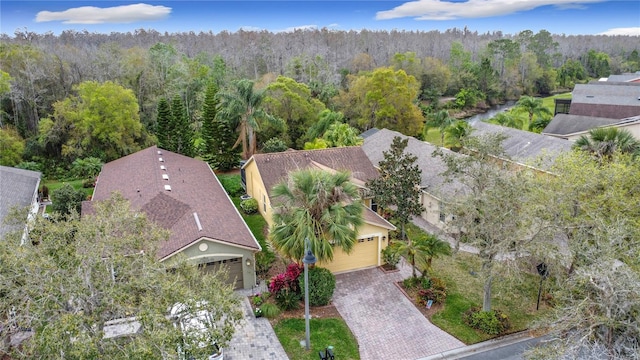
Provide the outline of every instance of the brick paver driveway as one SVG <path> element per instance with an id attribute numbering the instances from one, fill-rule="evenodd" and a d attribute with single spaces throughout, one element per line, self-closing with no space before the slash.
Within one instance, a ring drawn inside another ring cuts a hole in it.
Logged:
<path id="1" fill-rule="evenodd" d="M 388 359 L 415 359 L 464 346 L 462 342 L 430 323 L 399 290 L 394 283 L 410 275 L 409 267 L 403 266 L 400 272 L 386 273 L 377 268 L 358 271 L 336 275 L 336 288 L 333 298 L 334 304 L 358 340 L 361 360 Z"/>

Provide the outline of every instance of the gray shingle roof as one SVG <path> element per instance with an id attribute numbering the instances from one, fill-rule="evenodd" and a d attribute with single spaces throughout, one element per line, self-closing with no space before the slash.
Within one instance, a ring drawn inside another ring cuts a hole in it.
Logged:
<path id="1" fill-rule="evenodd" d="M 561 136 L 589 130 L 597 127 L 611 125 L 620 122 L 620 120 L 616 119 L 565 114 L 557 114 L 542 132 L 542 134 L 547 134 Z"/>
<path id="2" fill-rule="evenodd" d="M 153 146 L 146 149 L 105 164 L 98 178 L 92 201 L 99 201 L 109 198 L 113 192 L 118 192 L 131 202 L 132 208 L 145 212 L 149 218 L 172 232 L 169 240 L 160 246 L 158 256 L 164 258 L 192 243 L 204 237 L 235 245 L 258 250 L 259 245 L 207 163 Z M 84 202 L 83 213 L 91 211 L 90 203 Z M 197 213 L 202 230 L 198 229 L 194 214 Z M 165 185 L 170 185 L 171 191 L 165 190 Z M 163 179 L 163 173 L 169 176 L 168 180 Z M 167 169 L 162 171 L 161 165 Z"/>
<path id="3" fill-rule="evenodd" d="M 530 164 L 542 157 L 546 158 L 544 163 L 550 163 L 560 154 L 571 150 L 572 144 L 570 141 L 521 130 L 483 122 L 477 122 L 473 124 L 474 130 L 472 135 L 481 135 L 489 133 L 503 133 L 506 137 L 502 144 L 505 151 L 509 158 L 523 164 Z"/>
<path id="4" fill-rule="evenodd" d="M 576 84 L 572 93 L 572 100 L 569 113 L 572 115 L 579 115 L 597 117 L 621 119 L 630 117 L 640 115 L 640 83 L 634 82 L 619 82 L 604 81 L 600 82 L 592 82 L 588 84 Z"/>
<path id="5" fill-rule="evenodd" d="M 397 132 L 386 129 L 382 129 L 377 132 L 365 138 L 362 148 L 369 158 L 372 163 L 378 166 L 379 162 L 384 159 L 383 151 L 388 151 L 393 141 L 394 137 L 398 136 L 404 139 L 409 139 L 405 152 L 412 154 L 418 157 L 416 163 L 421 171 L 421 186 L 424 190 L 433 195 L 445 200 L 453 195 L 457 192 L 463 191 L 463 185 L 457 182 L 448 182 L 441 174 L 446 170 L 446 166 L 440 157 L 433 157 L 432 154 L 438 147 L 427 142 L 424 142 Z M 465 156 L 450 151 L 446 149 L 441 149 L 446 153 L 456 156 Z"/>
<path id="6" fill-rule="evenodd" d="M 610 75 L 607 79 L 608 82 L 625 82 L 636 81 L 640 80 L 640 72 L 635 72 L 637 73 L 629 73 L 613 75 Z"/>
<path id="7" fill-rule="evenodd" d="M 14 207 L 21 208 L 30 206 L 38 189 L 41 173 L 33 171 L 26 170 L 4 166 L 0 166 L 0 240 L 7 233 L 22 228 L 22 226 L 15 227 L 4 225 L 5 218 L 11 211 Z M 27 220 L 25 217 L 25 224 Z"/>

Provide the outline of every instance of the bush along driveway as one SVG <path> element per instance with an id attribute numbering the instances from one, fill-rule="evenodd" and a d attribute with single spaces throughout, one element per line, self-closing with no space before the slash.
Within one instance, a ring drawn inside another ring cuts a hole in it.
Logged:
<path id="1" fill-rule="evenodd" d="M 411 269 L 402 261 L 398 272 L 385 273 L 377 268 L 363 270 L 336 275 L 336 288 L 333 299 L 334 304 L 358 340 L 362 360 L 387 358 L 392 359 L 415 359 L 465 346 L 462 342 L 430 323 L 400 290 L 395 283 L 411 275 Z"/>

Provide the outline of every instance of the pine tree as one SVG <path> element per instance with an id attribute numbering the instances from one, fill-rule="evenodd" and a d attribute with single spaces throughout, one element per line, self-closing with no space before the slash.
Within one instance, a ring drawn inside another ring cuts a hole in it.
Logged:
<path id="1" fill-rule="evenodd" d="M 173 98 L 171 110 L 172 116 L 171 130 L 172 138 L 170 142 L 171 148 L 169 150 L 188 156 L 194 156 L 193 143 L 193 132 L 188 121 L 184 107 L 183 99 L 178 94 Z"/>
<path id="2" fill-rule="evenodd" d="M 169 104 L 165 98 L 161 98 L 158 103 L 157 108 L 157 123 L 156 134 L 158 142 L 158 147 L 164 149 L 169 150 L 171 139 L 171 130 L 170 128 L 172 119 L 171 118 L 172 116 Z"/>
<path id="3" fill-rule="evenodd" d="M 236 167 L 241 159 L 239 148 L 233 148 L 236 139 L 236 135 L 230 124 L 218 117 L 219 100 L 217 95 L 218 91 L 216 84 L 212 82 L 207 88 L 204 101 L 203 110 L 203 116 L 202 135 L 204 142 L 204 152 L 203 157 L 210 165 L 213 168 L 221 170 L 228 170 Z"/>

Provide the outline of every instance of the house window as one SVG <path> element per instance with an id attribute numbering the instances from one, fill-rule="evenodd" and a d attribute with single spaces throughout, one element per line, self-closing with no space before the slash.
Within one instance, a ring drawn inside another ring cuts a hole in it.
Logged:
<path id="1" fill-rule="evenodd" d="M 266 197 L 263 193 L 263 201 L 262 199 L 263 205 L 263 212 L 266 212 L 267 208 L 266 207 L 267 203 L 266 205 Z"/>
<path id="2" fill-rule="evenodd" d="M 371 210 L 377 213 L 378 209 L 378 205 L 373 198 L 372 200 L 371 198 Z"/>
<path id="3" fill-rule="evenodd" d="M 442 202 L 439 202 L 439 218 L 440 222 L 445 222 L 446 218 L 446 215 L 444 211 L 444 207 Z"/>

